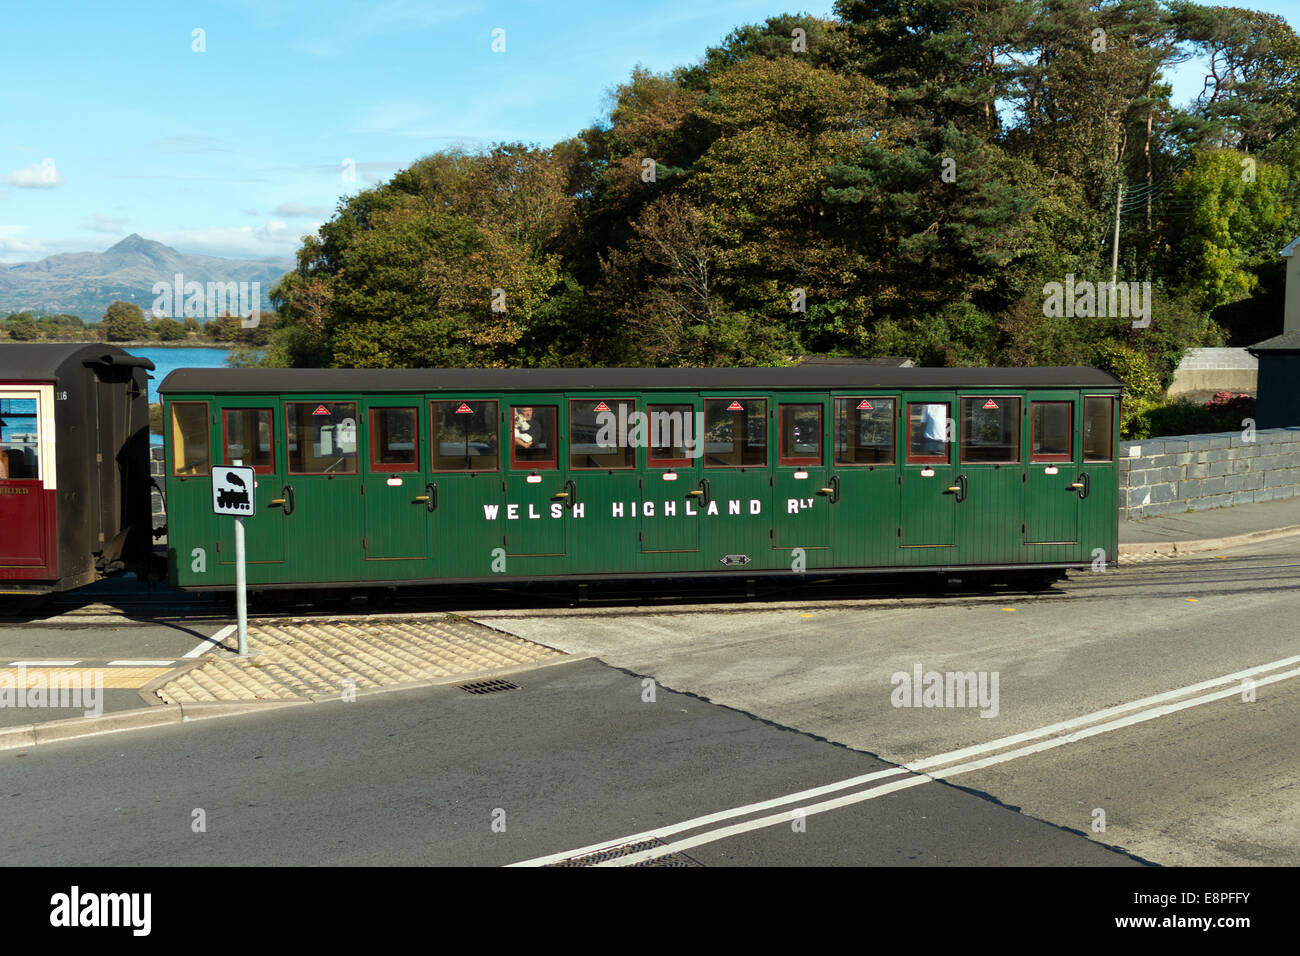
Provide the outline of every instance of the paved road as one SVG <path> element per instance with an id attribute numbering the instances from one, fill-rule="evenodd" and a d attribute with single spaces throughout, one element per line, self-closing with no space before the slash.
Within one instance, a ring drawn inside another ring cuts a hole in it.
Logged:
<path id="1" fill-rule="evenodd" d="M 903 764 L 1008 737 L 1300 654 L 1295 622 L 1300 620 L 1300 538 L 1291 538 L 1191 560 L 1163 561 L 1077 578 L 1046 595 L 793 604 L 779 607 L 729 606 L 659 611 L 476 614 L 476 620 L 571 652 L 587 654 L 721 704 Z M 1152 861 L 1201 864 L 1300 863 L 1300 744 L 1294 730 L 1300 702 L 1300 681 L 1258 686 L 1253 704 L 1232 697 L 953 778 L 953 782 Z M 923 673 L 972 672 L 1000 676 L 997 716 L 980 717 L 981 708 L 895 707 L 893 674 L 912 674 L 919 664 Z M 1106 831 L 1092 831 L 1097 809 L 1105 811 Z"/>
<path id="2" fill-rule="evenodd" d="M 447 686 L 0 753 L 0 852 L 11 863 L 547 863 L 615 843 L 621 848 L 588 861 L 726 864 L 980 864 L 1298 863 L 1296 705 L 1295 656 L 1299 560 L 1293 539 L 1197 560 L 1159 562 L 1077 579 L 1048 595 L 812 601 L 790 605 L 503 612 L 473 616 L 532 639 L 601 657 L 522 674 L 518 690 L 478 698 Z M 980 717 L 980 707 L 894 707 L 892 675 L 920 670 L 999 675 L 996 716 Z M 1241 672 L 1259 667 L 1253 704 L 1241 700 Z M 207 832 L 192 832 L 195 809 L 204 810 Z M 1092 831 L 1096 809 L 1106 812 L 1106 831 Z"/>

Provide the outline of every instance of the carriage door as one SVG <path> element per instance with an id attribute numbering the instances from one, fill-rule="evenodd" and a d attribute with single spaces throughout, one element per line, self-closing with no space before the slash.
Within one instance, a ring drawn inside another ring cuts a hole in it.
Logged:
<path id="1" fill-rule="evenodd" d="M 465 395 L 431 396 L 428 402 L 430 420 L 429 456 L 431 472 L 425 492 L 432 536 L 433 573 L 439 577 L 486 577 L 501 567 L 501 551 L 503 544 L 501 439 L 504 413 L 509 410 L 498 396 Z"/>
<path id="2" fill-rule="evenodd" d="M 878 567 L 895 563 L 898 541 L 896 520 L 899 496 L 899 473 L 895 432 L 898 419 L 897 397 L 875 394 L 835 397 L 831 437 L 833 466 L 830 479 L 832 538 L 836 567 Z"/>
<path id="3" fill-rule="evenodd" d="M 306 582 L 356 580 L 364 576 L 362 553 L 363 524 L 361 506 L 358 442 L 358 403 L 355 397 L 325 396 L 285 402 L 287 476 L 277 501 L 285 516 L 286 550 L 293 580 Z"/>
<path id="4" fill-rule="evenodd" d="M 1033 393 L 1028 416 L 1029 454 L 1025 486 L 1026 494 L 1024 539 L 1028 560 L 1062 560 L 1070 558 L 1078 537 L 1080 493 L 1081 489 L 1078 433 L 1080 424 L 1077 393 L 1064 392 Z"/>
<path id="5" fill-rule="evenodd" d="M 703 410 L 698 394 L 651 393 L 647 403 L 646 466 L 640 482 L 641 512 L 639 534 L 640 549 L 643 554 L 669 555 L 655 561 L 652 567 L 666 569 L 682 568 L 669 557 L 675 553 L 697 554 L 701 544 L 701 499 L 705 496 L 701 463 L 704 446 Z"/>
<path id="6" fill-rule="evenodd" d="M 375 398 L 362 403 L 366 452 L 361 463 L 364 522 L 363 550 L 368 578 L 399 580 L 430 577 L 432 571 L 430 545 L 430 515 L 434 504 L 421 448 L 423 435 L 420 426 L 423 396 Z"/>
<path id="7" fill-rule="evenodd" d="M 53 545 L 55 517 L 55 464 L 53 452 L 53 385 L 22 388 L 0 386 L 0 541 L 0 568 L 48 569 L 48 577 L 56 576 Z"/>
<path id="8" fill-rule="evenodd" d="M 1022 550 L 1022 518 L 1025 474 L 1022 464 L 1022 398 L 1013 394 L 961 395 L 958 420 L 959 446 L 957 476 L 953 484 L 958 487 L 957 532 L 957 561 L 962 564 L 998 564 L 1019 561 Z"/>
<path id="9" fill-rule="evenodd" d="M 229 399 L 219 406 L 222 463 L 254 468 L 256 487 L 248 490 L 256 499 L 256 516 L 245 521 L 246 564 L 250 566 L 283 564 L 285 549 L 285 518 L 283 510 L 271 504 L 281 496 L 284 485 L 282 465 L 277 462 L 278 447 L 273 403 L 268 399 Z M 234 522 L 225 518 L 217 518 L 220 564 L 233 566 L 235 562 Z M 264 580 L 254 571 L 249 579 L 259 584 Z"/>
<path id="10" fill-rule="evenodd" d="M 584 515 L 582 492 L 568 475 L 568 456 L 564 443 L 566 403 L 560 395 L 511 395 L 506 397 L 505 420 L 502 427 L 503 440 L 509 443 L 508 465 L 498 512 L 493 519 L 509 562 L 505 574 L 564 573 L 568 525 L 575 510 Z"/>
<path id="11" fill-rule="evenodd" d="M 808 549 L 824 550 L 830 547 L 831 512 L 835 498 L 834 490 L 829 484 L 829 471 L 826 453 L 826 436 L 831 419 L 826 396 L 818 394 L 801 394 L 779 393 L 777 397 L 777 462 L 773 472 L 772 519 L 772 547 L 779 550 Z M 806 555 L 807 563 L 823 567 L 825 555 L 814 560 Z"/>
<path id="12" fill-rule="evenodd" d="M 911 392 L 905 395 L 900 412 L 900 429 L 904 445 L 904 462 L 900 475 L 901 499 L 898 539 L 901 548 L 952 548 L 955 544 L 957 510 L 963 497 L 956 470 L 952 463 L 956 445 L 955 392 Z M 948 556 L 932 556 L 928 551 L 905 559 L 906 563 L 926 563 L 949 560 Z"/>

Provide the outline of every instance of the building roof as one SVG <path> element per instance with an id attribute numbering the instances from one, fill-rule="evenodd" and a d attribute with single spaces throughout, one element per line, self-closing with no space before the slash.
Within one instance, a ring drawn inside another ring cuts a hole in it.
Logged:
<path id="1" fill-rule="evenodd" d="M 1250 346 L 1246 349 L 1252 354 L 1257 354 L 1261 352 L 1275 352 L 1279 353 L 1294 352 L 1300 352 L 1300 330 L 1292 330 Z"/>
<path id="2" fill-rule="evenodd" d="M 1295 253 L 1300 247 L 1300 237 L 1298 237 L 1290 243 L 1279 252 L 1280 257 L 1289 257 Z"/>
<path id="3" fill-rule="evenodd" d="M 169 374 L 158 387 L 161 393 L 192 392 L 202 393 L 369 392 L 543 391 L 596 390 L 607 392 L 647 389 L 813 389 L 1047 387 L 1120 387 L 1123 383 L 1106 372 L 1084 367 L 996 368 L 905 368 L 855 365 L 746 368 L 419 369 L 178 369 Z"/>
<path id="4" fill-rule="evenodd" d="M 59 343 L 55 344 L 0 344 L 0 380 L 14 381 L 57 380 L 61 369 L 71 362 L 87 365 L 123 365 L 153 370 L 155 366 L 150 360 L 133 356 L 117 346 L 95 343 Z"/>

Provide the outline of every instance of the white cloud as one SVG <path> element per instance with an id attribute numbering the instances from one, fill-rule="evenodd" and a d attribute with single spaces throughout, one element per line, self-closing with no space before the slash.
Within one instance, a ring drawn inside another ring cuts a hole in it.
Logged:
<path id="1" fill-rule="evenodd" d="M 5 183 L 22 188 L 35 188 L 48 189 L 63 185 L 64 181 L 58 172 L 54 159 L 46 158 L 40 162 L 14 171 L 8 174 L 5 179 Z"/>
<path id="2" fill-rule="evenodd" d="M 282 220 L 273 219 L 261 226 L 217 227 L 176 231 L 150 232 L 146 237 L 166 244 L 184 253 L 240 258 L 293 257 L 299 249 L 303 235 L 315 232 L 320 223 L 303 223 L 290 226 Z"/>
<path id="3" fill-rule="evenodd" d="M 0 225 L 0 263 L 14 263 L 42 258 L 50 252 L 44 241 L 37 239 L 26 239 L 18 235 L 27 228 L 21 225 Z"/>
<path id="4" fill-rule="evenodd" d="M 120 234 L 129 220 L 124 217 L 111 217 L 96 213 L 84 224 L 84 228 L 91 231 L 110 234 Z"/>
<path id="5" fill-rule="evenodd" d="M 271 214 L 291 218 L 308 218 L 321 220 L 329 216 L 331 210 L 321 207 L 309 207 L 297 202 L 287 202 L 279 204 Z"/>

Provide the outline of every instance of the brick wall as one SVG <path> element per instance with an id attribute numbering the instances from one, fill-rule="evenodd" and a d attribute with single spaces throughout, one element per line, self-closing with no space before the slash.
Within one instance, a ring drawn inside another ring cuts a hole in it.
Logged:
<path id="1" fill-rule="evenodd" d="M 1165 438 L 1121 443 L 1119 467 L 1119 508 L 1121 520 L 1213 508 L 1300 495 L 1300 427 L 1257 430 L 1249 442 L 1241 431 Z"/>

